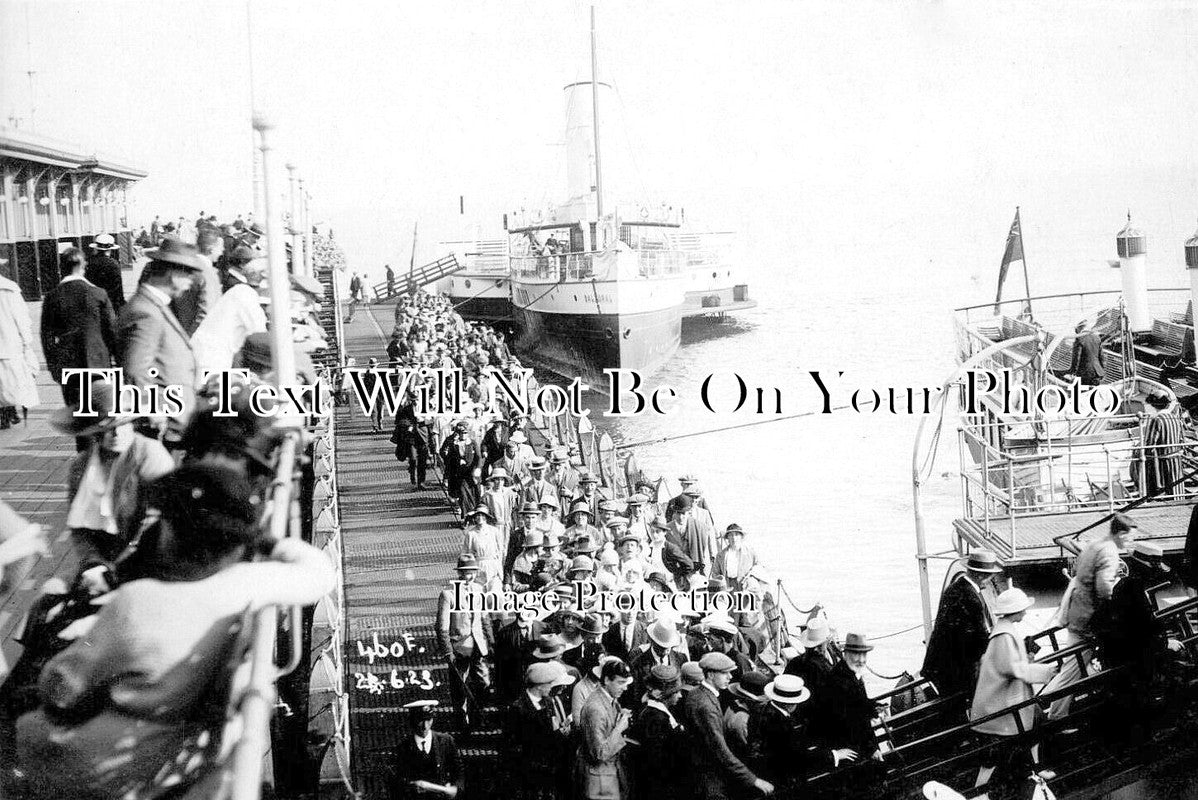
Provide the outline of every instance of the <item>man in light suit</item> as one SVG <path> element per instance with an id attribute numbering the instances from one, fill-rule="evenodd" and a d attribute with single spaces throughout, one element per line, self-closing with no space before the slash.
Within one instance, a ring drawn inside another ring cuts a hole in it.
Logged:
<path id="1" fill-rule="evenodd" d="M 484 613 L 480 610 L 454 610 L 458 598 L 474 597 L 477 609 L 481 609 L 481 588 L 474 582 L 478 572 L 477 560 L 472 554 L 464 553 L 459 556 L 456 569 L 458 578 L 441 592 L 438 600 L 437 631 L 441 654 L 448 661 L 451 694 L 463 731 L 469 728 L 471 706 L 480 707 L 482 699 L 477 694 L 490 687 L 485 660 L 492 648 L 493 640 L 492 626 L 484 620 Z M 463 584 L 460 590 L 454 585 L 459 582 Z"/>
<path id="2" fill-rule="evenodd" d="M 118 321 L 119 363 L 124 368 L 124 381 L 142 388 L 178 386 L 179 399 L 184 408 L 183 414 L 171 417 L 168 431 L 179 432 L 194 408 L 197 377 L 196 360 L 186 331 L 169 307 L 172 301 L 190 288 L 194 276 L 202 271 L 201 257 L 195 247 L 173 237 L 166 237 L 159 248 L 147 252 L 151 259 L 143 271 L 141 284 L 122 310 Z"/>
<path id="3" fill-rule="evenodd" d="M 581 741 L 576 762 L 576 772 L 579 797 L 589 800 L 618 800 L 629 797 L 628 779 L 622 756 L 627 742 L 623 736 L 631 721 L 631 712 L 619 705 L 620 698 L 632 684 L 632 676 L 628 665 L 621 660 L 612 659 L 602 665 L 599 686 L 588 698 L 582 709 L 578 723 Z"/>
<path id="4" fill-rule="evenodd" d="M 61 380 L 63 370 L 73 368 L 108 368 L 112 366 L 112 355 L 117 351 L 116 318 L 110 298 L 105 291 L 87 281 L 85 277 L 86 260 L 81 250 L 71 247 L 60 256 L 61 282 L 44 297 L 41 321 L 41 343 L 50 373 L 60 386 L 65 403 L 69 406 L 78 406 L 81 383 L 78 376 L 64 385 Z"/>

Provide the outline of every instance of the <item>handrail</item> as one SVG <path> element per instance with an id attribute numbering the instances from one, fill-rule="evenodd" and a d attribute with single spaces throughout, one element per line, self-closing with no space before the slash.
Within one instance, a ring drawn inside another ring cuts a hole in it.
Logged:
<path id="1" fill-rule="evenodd" d="M 1108 295 L 1119 295 L 1123 292 L 1118 289 L 1104 290 L 1062 293 L 1036 296 L 1029 298 L 1016 298 L 999 302 L 999 306 L 1017 303 L 1024 304 L 1029 300 L 1035 301 L 1077 297 L 1092 297 Z M 992 308 L 996 305 L 993 301 L 970 306 L 954 308 L 953 313 L 966 312 L 986 308 Z M 1147 291 L 1160 293 L 1171 292 L 1190 292 L 1189 287 L 1150 287 Z"/>

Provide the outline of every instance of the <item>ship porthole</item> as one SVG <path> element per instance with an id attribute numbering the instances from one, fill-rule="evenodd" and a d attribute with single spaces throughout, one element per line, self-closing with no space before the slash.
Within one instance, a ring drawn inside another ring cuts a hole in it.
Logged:
<path id="1" fill-rule="evenodd" d="M 606 338 L 610 339 L 614 338 L 614 334 L 611 328 L 605 328 L 605 334 Z"/>
<path id="2" fill-rule="evenodd" d="M 464 282 L 464 284 L 466 288 L 470 288 L 471 286 L 471 282 L 468 278 Z"/>
<path id="3" fill-rule="evenodd" d="M 713 272 L 712 274 L 712 278 L 715 279 L 718 277 L 718 273 L 717 272 Z"/>
<path id="4" fill-rule="evenodd" d="M 632 332 L 630 328 L 624 330 L 623 336 L 626 339 L 630 338 Z"/>

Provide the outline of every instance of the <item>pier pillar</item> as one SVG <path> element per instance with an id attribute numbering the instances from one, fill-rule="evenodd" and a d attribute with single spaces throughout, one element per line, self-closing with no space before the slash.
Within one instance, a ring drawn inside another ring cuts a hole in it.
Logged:
<path id="1" fill-rule="evenodd" d="M 1144 233 L 1132 226 L 1129 212 L 1127 225 L 1117 235 L 1118 266 L 1121 272 L 1123 297 L 1131 331 L 1135 333 L 1151 331 L 1153 322 L 1149 309 L 1146 270 L 1146 238 Z"/>

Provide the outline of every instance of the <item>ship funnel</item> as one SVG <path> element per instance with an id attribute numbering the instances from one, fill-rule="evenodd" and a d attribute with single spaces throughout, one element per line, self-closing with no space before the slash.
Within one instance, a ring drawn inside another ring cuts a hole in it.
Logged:
<path id="1" fill-rule="evenodd" d="M 1148 298 L 1146 268 L 1146 238 L 1143 232 L 1133 227 L 1129 211 L 1127 224 L 1117 235 L 1118 266 L 1121 272 L 1123 299 L 1131 331 L 1136 332 L 1146 332 L 1152 330 L 1152 320 L 1148 304 Z"/>
<path id="2" fill-rule="evenodd" d="M 571 201 L 586 197 L 589 205 L 593 205 L 597 184 L 594 141 L 592 84 L 589 80 L 565 86 L 566 118 L 566 159 L 568 196 Z M 618 162 L 618 148 L 613 147 L 613 137 L 607 134 L 611 126 L 610 117 L 615 114 L 615 98 L 609 84 L 599 81 L 597 85 L 599 91 L 600 119 L 600 135 L 603 146 L 603 159 L 605 198 L 608 194 L 610 179 L 619 175 L 621 168 Z"/>

